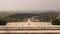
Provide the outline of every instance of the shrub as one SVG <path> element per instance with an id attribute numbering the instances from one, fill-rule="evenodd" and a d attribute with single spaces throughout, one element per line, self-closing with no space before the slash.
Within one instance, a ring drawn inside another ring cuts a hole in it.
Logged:
<path id="1" fill-rule="evenodd" d="M 60 21 L 57 19 L 56 19 L 52 21 L 52 25 L 60 25 Z"/>
<path id="2" fill-rule="evenodd" d="M 6 25 L 7 22 L 3 20 L 0 20 L 0 25 Z"/>

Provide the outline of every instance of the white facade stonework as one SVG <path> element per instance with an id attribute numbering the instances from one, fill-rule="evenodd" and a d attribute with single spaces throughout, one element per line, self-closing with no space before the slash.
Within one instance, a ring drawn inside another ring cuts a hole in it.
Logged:
<path id="1" fill-rule="evenodd" d="M 0 26 L 0 33 L 22 33 L 20 34 L 25 33 L 35 33 L 39 34 L 38 33 L 42 34 L 46 33 L 44 34 L 51 33 L 56 34 L 56 33 L 60 34 L 60 26 L 58 25 L 52 25 L 51 22 L 31 22 L 31 20 L 29 18 L 27 22 L 8 22 L 6 26 Z"/>

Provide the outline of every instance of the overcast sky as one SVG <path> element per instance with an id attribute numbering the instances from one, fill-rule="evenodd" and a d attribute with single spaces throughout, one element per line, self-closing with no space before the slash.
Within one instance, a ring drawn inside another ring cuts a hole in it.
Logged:
<path id="1" fill-rule="evenodd" d="M 60 0 L 0 0 L 0 9 L 1 11 L 8 10 L 60 10 Z"/>

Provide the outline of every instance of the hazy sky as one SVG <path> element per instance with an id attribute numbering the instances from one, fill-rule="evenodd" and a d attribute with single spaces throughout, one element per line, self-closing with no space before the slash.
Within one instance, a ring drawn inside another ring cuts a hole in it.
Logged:
<path id="1" fill-rule="evenodd" d="M 0 0 L 0 10 L 60 10 L 60 0 Z"/>

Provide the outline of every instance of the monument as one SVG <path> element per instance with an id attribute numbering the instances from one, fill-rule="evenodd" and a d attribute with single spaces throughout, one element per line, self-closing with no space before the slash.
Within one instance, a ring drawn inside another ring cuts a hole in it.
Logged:
<path id="1" fill-rule="evenodd" d="M 13 34 L 60 34 L 60 26 L 52 25 L 51 22 L 32 22 L 31 19 L 29 19 L 29 17 L 27 22 L 8 22 L 6 26 L 0 26 L 0 33 L 4 33 Z"/>
<path id="2" fill-rule="evenodd" d="M 30 18 L 28 18 L 27 22 L 8 22 L 6 26 L 7 26 L 10 27 L 8 26 L 13 27 L 48 27 L 52 26 L 51 22 L 32 22 Z"/>

